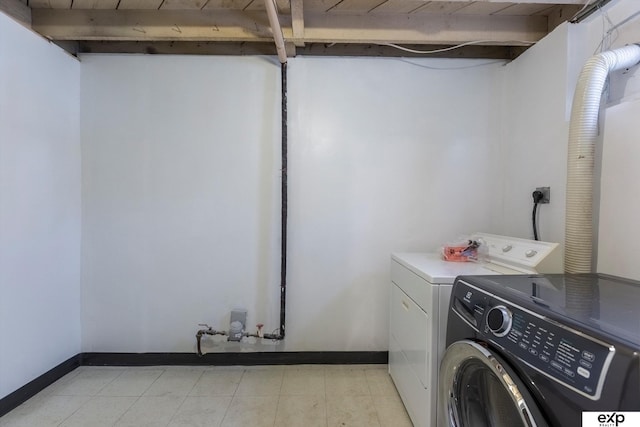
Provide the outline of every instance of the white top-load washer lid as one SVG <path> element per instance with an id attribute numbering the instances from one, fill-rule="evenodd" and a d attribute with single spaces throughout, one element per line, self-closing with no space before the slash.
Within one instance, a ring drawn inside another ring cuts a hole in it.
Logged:
<path id="1" fill-rule="evenodd" d="M 462 275 L 516 274 L 555 273 L 562 273 L 562 259 L 557 243 L 553 243 L 503 236 L 484 233 L 473 233 L 472 239 L 481 241 L 481 245 L 485 245 L 486 259 L 476 262 L 457 262 L 445 261 L 440 253 L 392 253 L 392 259 L 404 266 L 419 276 L 431 283 L 438 284 L 452 284 L 457 276 Z"/>
<path id="2" fill-rule="evenodd" d="M 394 253 L 391 258 L 396 261 L 427 281 L 433 284 L 452 284 L 458 275 L 477 275 L 500 274 L 485 267 L 483 263 L 473 262 L 450 262 L 443 259 L 441 254 L 435 253 Z"/>

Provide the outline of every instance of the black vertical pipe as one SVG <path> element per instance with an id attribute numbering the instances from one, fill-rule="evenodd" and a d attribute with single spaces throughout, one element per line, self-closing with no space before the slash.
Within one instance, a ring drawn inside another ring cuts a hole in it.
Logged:
<path id="1" fill-rule="evenodd" d="M 287 62 L 281 64 L 281 133 L 281 154 L 282 158 L 281 163 L 282 170 L 281 171 L 281 278 L 280 289 L 281 293 L 280 310 L 280 325 L 279 338 L 283 339 L 285 335 L 285 319 L 286 297 L 287 249 L 287 210 L 288 206 L 287 191 L 287 145 L 288 140 L 287 123 Z"/>

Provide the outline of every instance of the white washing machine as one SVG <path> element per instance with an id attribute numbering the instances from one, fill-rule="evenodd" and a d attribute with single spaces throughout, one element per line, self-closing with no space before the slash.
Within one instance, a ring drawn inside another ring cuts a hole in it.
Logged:
<path id="1" fill-rule="evenodd" d="M 516 274 L 537 273 L 562 273 L 562 259 L 558 244 L 482 233 L 472 235 L 473 240 L 481 240 L 488 249 L 485 262 L 454 262 L 444 261 L 439 253 L 393 253 L 391 263 L 391 282 L 389 371 L 412 421 L 415 427 L 431 427 L 437 425 L 437 413 L 438 368 L 445 349 L 447 316 L 452 285 L 458 275 Z"/>

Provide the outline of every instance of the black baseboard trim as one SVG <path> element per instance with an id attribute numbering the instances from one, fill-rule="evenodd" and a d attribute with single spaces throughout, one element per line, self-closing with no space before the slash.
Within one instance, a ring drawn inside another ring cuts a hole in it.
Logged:
<path id="1" fill-rule="evenodd" d="M 71 372 L 81 365 L 81 360 L 80 353 L 61 363 L 52 369 L 41 375 L 10 394 L 0 399 L 0 417 L 6 414 L 50 385 L 65 375 Z"/>
<path id="2" fill-rule="evenodd" d="M 161 366 L 172 365 L 199 366 L 217 365 L 221 366 L 242 365 L 246 366 L 265 365 L 329 364 L 388 364 L 388 351 L 356 351 L 354 352 L 252 352 L 230 353 L 209 353 L 199 358 L 195 353 L 80 353 L 63 362 L 12 393 L 0 399 L 0 417 L 9 412 L 79 366 Z"/>
<path id="3" fill-rule="evenodd" d="M 199 358 L 195 353 L 81 353 L 81 364 L 85 366 L 150 366 L 173 365 L 218 365 L 222 366 L 237 365 L 284 365 L 307 364 L 384 364 L 388 363 L 388 351 L 366 352 L 356 351 L 358 352 L 248 352 L 226 353 L 209 353 Z"/>

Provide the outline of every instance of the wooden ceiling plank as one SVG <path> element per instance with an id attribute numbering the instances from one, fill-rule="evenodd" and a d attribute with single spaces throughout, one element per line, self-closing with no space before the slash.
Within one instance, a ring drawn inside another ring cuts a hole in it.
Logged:
<path id="1" fill-rule="evenodd" d="M 265 13 L 266 9 L 264 3 L 264 1 L 260 0 L 253 0 L 242 10 L 251 11 L 262 11 Z"/>
<path id="2" fill-rule="evenodd" d="M 455 11 L 454 13 L 461 14 L 486 15 L 493 14 L 510 6 L 514 3 L 496 2 L 487 2 L 475 1 Z"/>
<path id="3" fill-rule="evenodd" d="M 424 6 L 430 2 L 422 0 L 389 0 L 379 5 L 374 9 L 369 12 L 375 14 L 409 13 L 419 8 Z"/>
<path id="4" fill-rule="evenodd" d="M 32 9 L 37 8 L 45 8 L 66 9 L 70 9 L 72 4 L 72 0 L 30 0 L 29 5 Z"/>
<path id="5" fill-rule="evenodd" d="M 550 5 L 546 4 L 520 3 L 522 4 L 514 4 L 500 11 L 496 12 L 497 15 L 520 16 L 527 16 L 531 15 L 544 14 L 543 11 L 550 11 Z"/>
<path id="6" fill-rule="evenodd" d="M 553 11 L 556 7 L 565 7 L 581 9 L 581 7 L 579 6 L 565 6 L 567 5 L 560 6 L 550 5 L 546 5 L 546 7 L 538 12 L 532 13 L 532 15 L 540 15 L 549 16 Z"/>
<path id="7" fill-rule="evenodd" d="M 265 12 L 215 11 L 191 11 L 187 10 L 165 11 L 117 10 L 75 10 L 37 9 L 32 11 L 32 26 L 34 30 L 53 40 L 137 40 L 141 41 L 164 40 L 207 41 L 260 41 L 271 40 L 272 36 Z M 349 43 L 457 44 L 475 40 L 489 40 L 498 45 L 519 45 L 516 41 L 535 42 L 547 34 L 547 16 L 524 17 L 456 15 L 343 15 L 311 14 L 304 12 L 304 37 L 295 42 Z M 285 40 L 294 41 L 290 17 L 280 16 Z"/>
<path id="8" fill-rule="evenodd" d="M 199 10 L 203 8 L 206 4 L 206 0 L 165 0 L 161 5 L 160 10 Z"/>
<path id="9" fill-rule="evenodd" d="M 365 43 L 384 43 L 389 42 L 426 44 L 455 44 L 480 40 L 490 40 L 498 44 L 519 45 L 514 42 L 536 42 L 547 34 L 547 20 L 545 16 L 525 17 L 483 16 L 463 15 L 394 15 L 390 16 L 372 15 L 359 16 L 351 15 L 331 15 L 314 14 L 305 16 L 305 42 L 348 43 L 352 42 Z"/>
<path id="10" fill-rule="evenodd" d="M 435 1 L 424 4 L 426 5 L 414 10 L 412 13 L 417 14 L 451 14 L 460 9 L 466 5 L 458 2 L 444 2 Z"/>
<path id="11" fill-rule="evenodd" d="M 275 0 L 277 8 L 277 12 L 280 14 L 285 14 L 289 15 L 291 12 L 290 4 L 289 0 Z M 252 1 L 245 7 L 242 10 L 254 11 L 258 10 L 265 11 L 265 6 L 263 1 Z"/>
<path id="12" fill-rule="evenodd" d="M 32 13 L 32 28 L 47 38 L 58 40 L 132 40 L 147 41 L 151 40 L 220 41 L 250 41 L 273 40 L 266 12 L 247 12 L 227 10 L 159 10 L 155 11 L 143 10 L 73 10 L 63 11 L 52 9 L 34 9 Z M 283 19 L 283 26 L 289 28 L 286 38 L 291 40 L 290 19 Z"/>
<path id="13" fill-rule="evenodd" d="M 305 29 L 304 26 L 304 17 L 303 0 L 291 0 L 291 9 L 292 29 L 292 33 L 294 41 L 295 46 L 302 47 L 305 45 L 304 40 Z"/>
<path id="14" fill-rule="evenodd" d="M 229 9 L 244 10 L 253 0 L 211 0 L 204 6 L 203 10 L 214 9 Z"/>
<path id="15" fill-rule="evenodd" d="M 117 8 L 118 4 L 118 0 L 74 0 L 72 4 L 72 9 L 106 9 L 113 10 Z"/>
<path id="16" fill-rule="evenodd" d="M 328 11 L 328 13 L 366 13 L 371 10 L 377 6 L 382 2 L 379 0 L 344 0 L 337 4 Z"/>
<path id="17" fill-rule="evenodd" d="M 17 0 L 0 0 L 0 12 L 3 12 L 17 22 L 24 26 L 30 28 L 32 23 L 31 10 L 27 5 Z"/>
<path id="18" fill-rule="evenodd" d="M 117 10 L 125 10 L 129 9 L 136 10 L 142 10 L 151 9 L 156 10 L 162 5 L 162 0 L 121 0 Z"/>
<path id="19" fill-rule="evenodd" d="M 319 12 L 325 12 L 331 9 L 337 5 L 341 0 L 305 0 L 305 11 L 314 13 Z"/>

